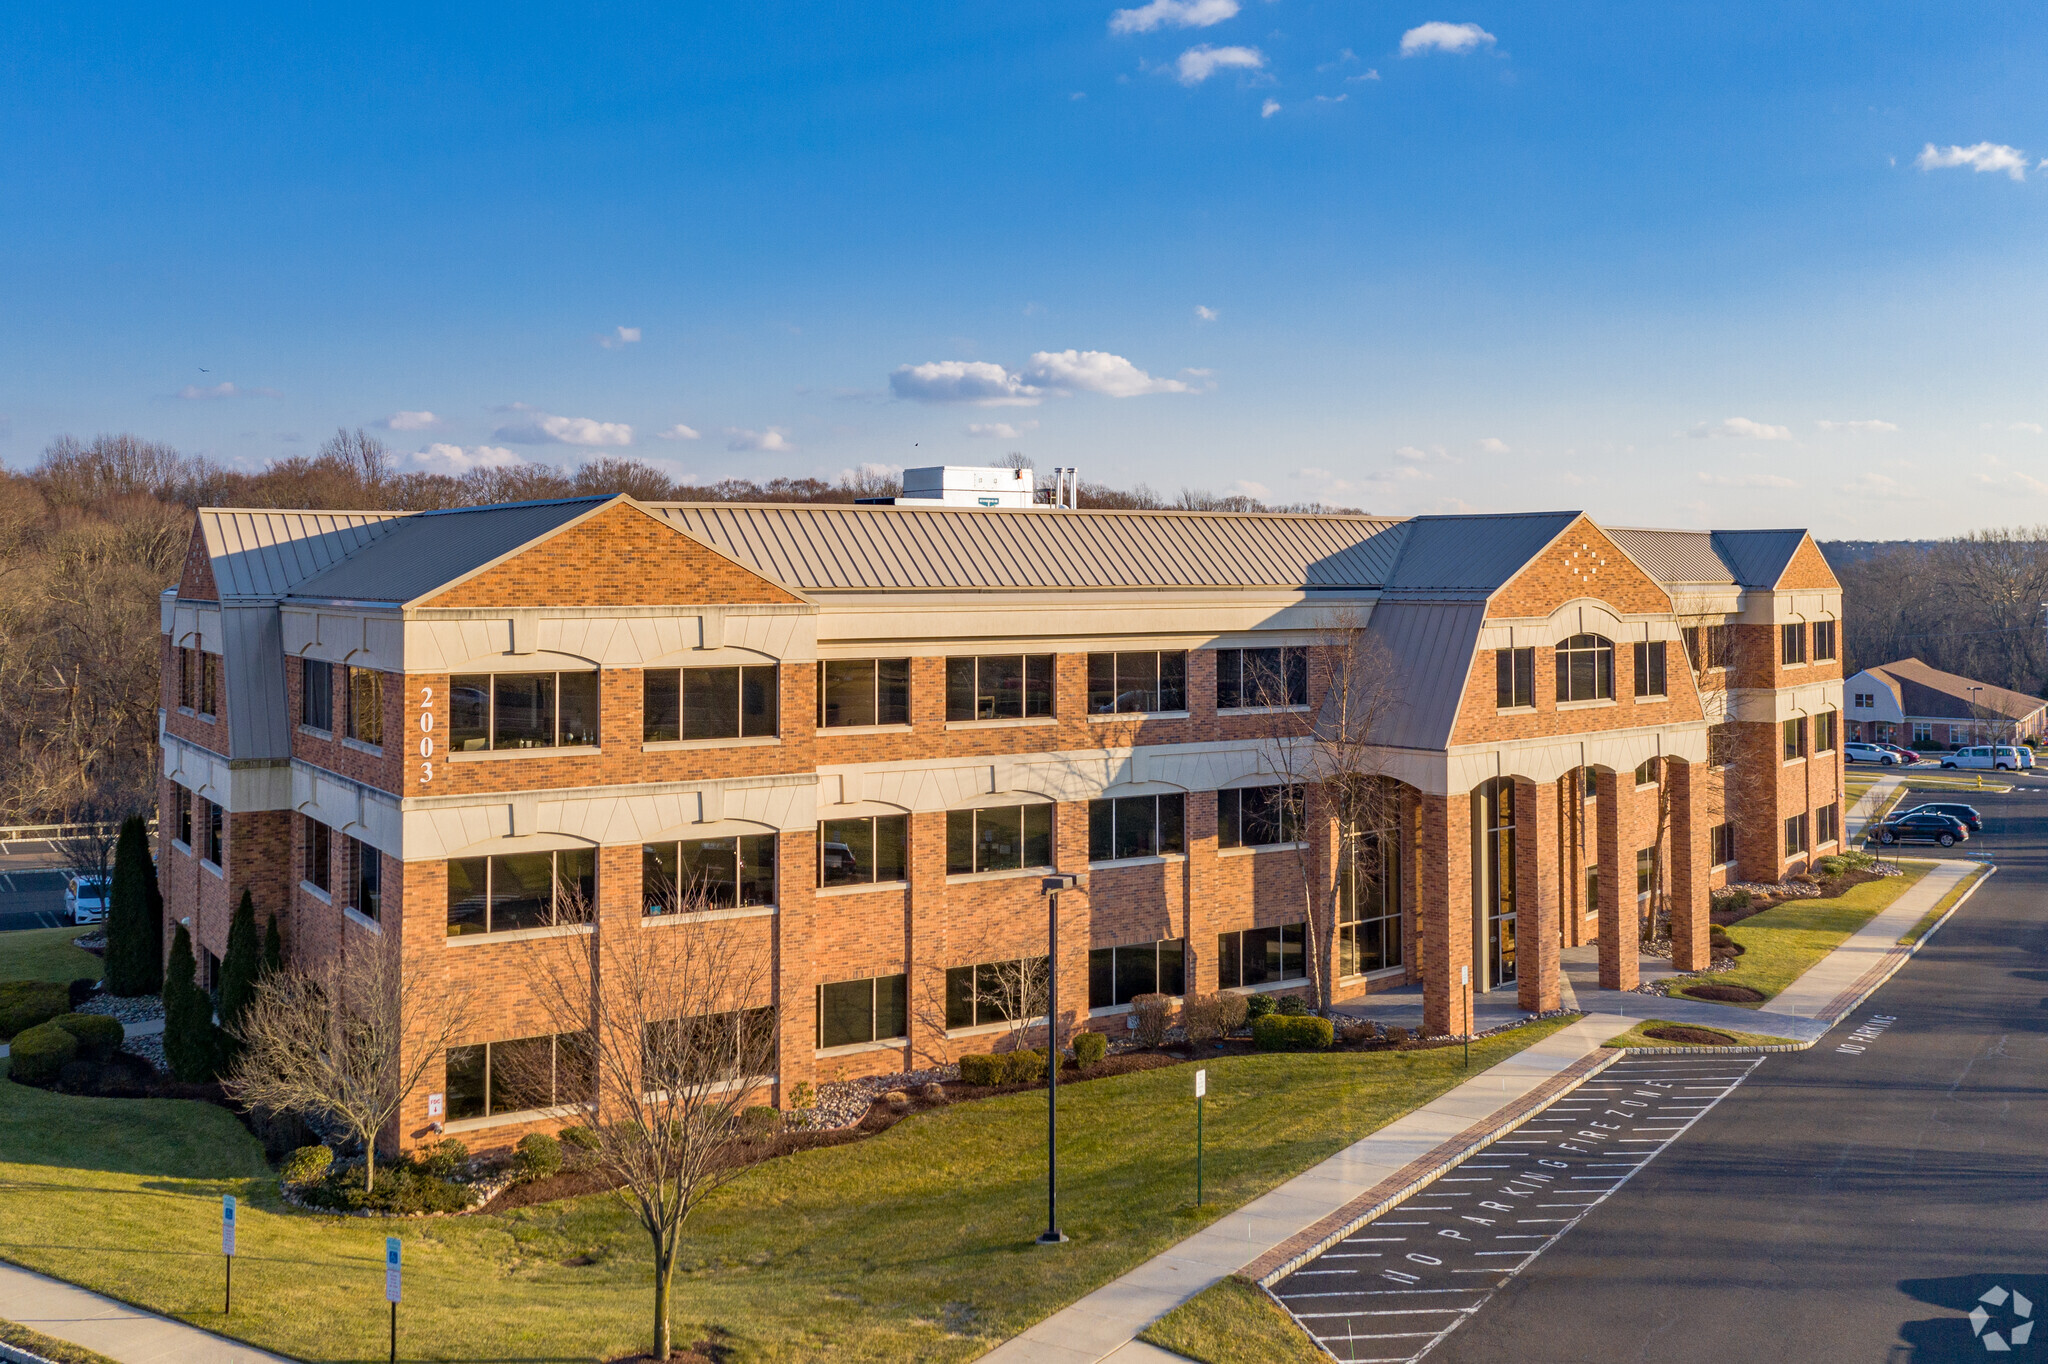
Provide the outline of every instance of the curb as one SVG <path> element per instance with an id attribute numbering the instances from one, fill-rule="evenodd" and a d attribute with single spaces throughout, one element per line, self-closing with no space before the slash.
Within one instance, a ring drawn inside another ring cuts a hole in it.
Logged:
<path id="1" fill-rule="evenodd" d="M 1576 1060 L 1508 1106 L 1469 1128 L 1393 1173 L 1378 1184 L 1236 1271 L 1268 1291 L 1277 1280 L 1330 1248 L 1363 1225 L 1391 1210 L 1449 1171 L 1528 1122 L 1548 1104 L 1570 1092 L 1622 1058 L 1621 1050 L 1602 1048 Z"/>

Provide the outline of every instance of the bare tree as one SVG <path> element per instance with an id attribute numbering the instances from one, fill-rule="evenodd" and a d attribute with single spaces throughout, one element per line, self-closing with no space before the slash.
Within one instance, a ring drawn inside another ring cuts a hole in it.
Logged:
<path id="1" fill-rule="evenodd" d="M 149 801 L 146 795 L 117 790 L 113 792 L 95 792 L 73 802 L 66 813 L 64 832 L 52 842 L 54 849 L 66 868 L 84 877 L 97 879 L 103 888 L 111 885 L 111 870 L 122 821 L 132 814 L 145 812 Z"/>
<path id="2" fill-rule="evenodd" d="M 705 901 L 685 891 L 674 923 L 644 926 L 637 917 L 615 929 L 599 924 L 578 951 L 571 940 L 549 939 L 526 944 L 523 975 L 558 1038 L 578 1037 L 582 1092 L 568 1097 L 591 1108 L 588 1159 L 636 1218 L 650 1239 L 654 1268 L 654 1359 L 667 1359 L 671 1349 L 670 1298 L 682 1227 L 703 1199 L 743 1169 L 741 1112 L 760 1095 L 776 1059 L 775 1010 L 755 1003 L 771 997 L 765 952 L 733 924 L 689 922 Z M 559 1103 L 564 1088 L 559 1065 L 553 1080 Z"/>
<path id="3" fill-rule="evenodd" d="M 398 946 L 389 936 L 351 941 L 345 933 L 343 946 L 321 969 L 311 972 L 286 969 L 263 976 L 235 1034 L 243 1050 L 225 1084 L 228 1094 L 250 1107 L 320 1118 L 340 1127 L 365 1150 L 365 1189 L 373 1189 L 377 1142 L 433 1067 L 440 1065 L 466 1014 L 471 992 L 467 985 L 424 980 L 418 972 L 403 971 Z"/>
<path id="4" fill-rule="evenodd" d="M 1050 959 L 1045 955 L 988 961 L 1001 953 L 983 936 L 966 954 L 976 961 L 964 977 L 925 971 L 913 1007 L 920 1052 L 934 1067 L 948 1062 L 944 1038 L 957 1007 L 969 1008 L 978 1023 L 1005 1023 L 1004 1037 L 1011 1050 L 1023 1050 L 1029 1028 L 1046 1027 L 1049 1039 Z"/>

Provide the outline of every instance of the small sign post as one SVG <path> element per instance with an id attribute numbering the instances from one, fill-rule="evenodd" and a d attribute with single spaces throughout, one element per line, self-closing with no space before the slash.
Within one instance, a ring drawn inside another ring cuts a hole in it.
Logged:
<path id="1" fill-rule="evenodd" d="M 235 1195 L 223 1195 L 222 1249 L 225 1263 L 224 1316 L 231 1314 L 232 1298 L 232 1264 L 236 1249 L 236 1221 L 237 1205 Z"/>
<path id="2" fill-rule="evenodd" d="M 1203 1200 L 1203 1108 L 1206 1091 L 1206 1069 L 1197 1069 L 1194 1079 L 1194 1093 L 1197 1100 L 1197 1205 L 1201 1207 Z"/>
<path id="3" fill-rule="evenodd" d="M 1473 1020 L 1471 1010 L 1471 966 L 1465 965 L 1460 967 L 1461 975 L 1461 985 L 1464 991 L 1465 1001 L 1465 1016 L 1463 1020 L 1464 1044 L 1464 1069 L 1469 1071 L 1469 1052 Z"/>
<path id="4" fill-rule="evenodd" d="M 399 1237 L 387 1237 L 385 1260 L 385 1294 L 390 1305 L 390 1361 L 395 1364 L 398 1305 L 401 1299 L 401 1243 Z"/>

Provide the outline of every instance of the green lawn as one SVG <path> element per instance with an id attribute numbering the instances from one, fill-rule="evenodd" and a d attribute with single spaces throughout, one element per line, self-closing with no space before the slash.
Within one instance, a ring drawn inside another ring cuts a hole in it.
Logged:
<path id="1" fill-rule="evenodd" d="M 103 970 L 102 959 L 72 945 L 72 940 L 86 930 L 81 927 L 64 927 L 24 930 L 0 933 L 0 980 L 42 980 L 64 982 L 79 978 L 100 978 Z"/>
<path id="2" fill-rule="evenodd" d="M 114 1360 L 96 1352 L 52 1338 L 13 1322 L 0 1319 L 0 1341 L 58 1364 L 118 1364 Z"/>
<path id="3" fill-rule="evenodd" d="M 1898 940 L 1900 945 L 1911 945 L 1919 941 L 1948 910 L 1973 886 L 1987 874 L 1987 869 L 1981 866 L 1968 874 L 1948 892 L 1920 919 L 1916 925 Z"/>
<path id="4" fill-rule="evenodd" d="M 1712 983 L 1748 986 L 1771 998 L 1891 903 L 1928 872 L 1928 864 L 1903 863 L 1903 875 L 1857 884 L 1840 896 L 1789 902 L 1743 920 L 1727 928 L 1728 935 L 1745 948 L 1734 969 L 1707 977 Z M 1761 1001 L 1735 1007 L 1759 1008 Z"/>
<path id="5" fill-rule="evenodd" d="M 1141 1334 L 1139 1338 L 1204 1364 L 1325 1364 L 1328 1358 L 1270 1297 L 1248 1280 L 1230 1275 L 1166 1315 Z"/>
<path id="6" fill-rule="evenodd" d="M 1043 1095 L 1024 1093 L 920 1115 L 871 1140 L 764 1163 L 725 1189 L 691 1221 L 675 1298 L 678 1342 L 696 1340 L 708 1323 L 728 1332 L 736 1361 L 971 1359 L 1228 1211 L 1467 1078 L 1459 1048 L 1432 1051 L 1235 1057 L 1209 1062 L 1204 1208 L 1193 1209 L 1193 1105 L 1188 1067 L 1161 1068 L 1061 1089 L 1061 1222 L 1072 1243 L 1052 1250 L 1031 1243 L 1043 1223 Z M 71 1098 L 0 1082 L 0 1257 L 310 1361 L 383 1358 L 382 1237 L 404 1237 L 407 1278 L 400 1353 L 407 1358 L 504 1361 L 601 1359 L 646 1347 L 650 1306 L 645 1245 L 613 1199 L 598 1196 L 492 1215 L 391 1223 L 285 1213 L 256 1145 L 226 1113 L 199 1104 Z M 241 1197 L 234 1319 L 218 1315 L 220 1194 Z M 1573 1020 L 1556 1018 L 1473 1044 L 1474 1074 Z"/>
<path id="7" fill-rule="evenodd" d="M 1653 1020 L 1641 1021 L 1626 1031 L 1606 1041 L 1603 1046 L 1611 1048 L 1651 1048 L 1674 1049 L 1695 1048 L 1704 1044 L 1679 1042 L 1645 1036 L 1646 1029 L 1659 1027 L 1680 1026 L 1709 1027 L 1730 1037 L 1735 1045 L 1757 1046 L 1762 1045 L 1791 1045 L 1795 1040 L 1778 1036 L 1743 1032 L 1717 1025 L 1676 1023 L 1671 1020 Z"/>

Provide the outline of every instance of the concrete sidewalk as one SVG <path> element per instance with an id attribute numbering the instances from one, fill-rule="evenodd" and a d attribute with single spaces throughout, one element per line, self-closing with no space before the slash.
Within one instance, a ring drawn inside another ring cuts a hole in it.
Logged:
<path id="1" fill-rule="evenodd" d="M 1875 813 L 1905 781 L 1904 774 L 1887 774 L 1876 777 L 1872 786 L 1844 812 L 1846 839 L 1844 846 L 1857 842 Z"/>
<path id="2" fill-rule="evenodd" d="M 64 1282 L 10 1264 L 0 1263 L 0 1317 L 54 1338 L 85 1347 L 126 1364 L 290 1364 L 285 1358 L 109 1299 Z"/>
<path id="3" fill-rule="evenodd" d="M 1814 1042 L 1912 954 L 1896 942 L 1976 865 L 1944 861 L 1761 1010 L 1587 987 L 1574 993 L 1588 1016 L 1364 1138 L 1043 1321 L 983 1357 L 994 1364 L 1150 1364 L 1178 1357 L 1135 1340 L 1138 1331 L 1222 1278 L 1241 1271 L 1261 1279 L 1407 1196 L 1625 1053 L 1601 1045 L 1642 1019 L 1661 1018 Z M 1362 1001 L 1349 1012 L 1386 1020 L 1394 1010 Z M 1500 992 L 1492 1012 L 1511 1014 L 1512 992 Z"/>

